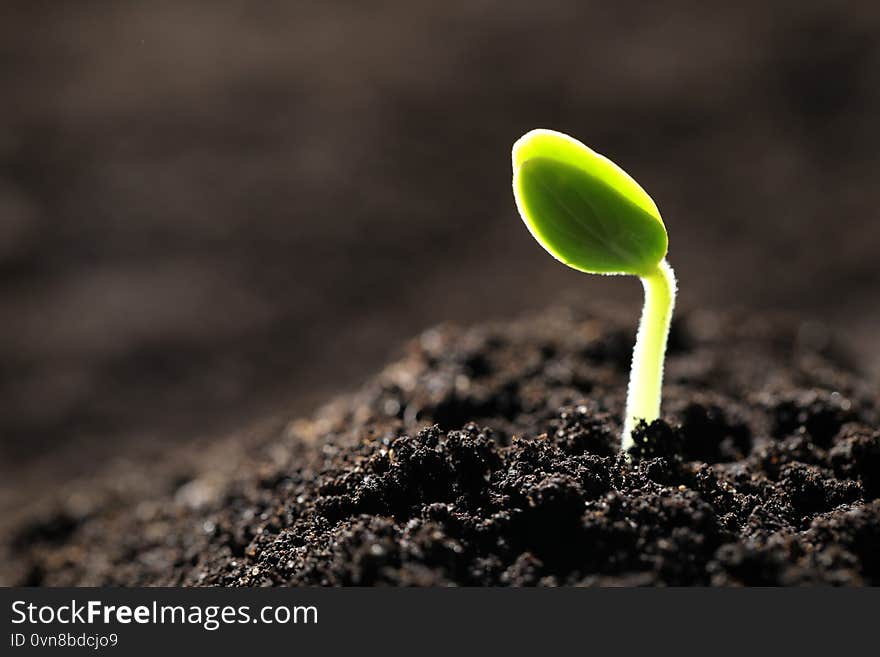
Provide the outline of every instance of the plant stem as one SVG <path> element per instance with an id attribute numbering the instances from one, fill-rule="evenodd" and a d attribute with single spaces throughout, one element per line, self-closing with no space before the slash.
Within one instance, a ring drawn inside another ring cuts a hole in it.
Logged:
<path id="1" fill-rule="evenodd" d="M 649 422 L 659 418 L 665 353 L 676 293 L 676 283 L 672 268 L 664 258 L 654 270 L 641 278 L 644 289 L 645 300 L 633 353 L 621 447 L 625 451 L 633 445 L 632 432 L 640 419 Z"/>

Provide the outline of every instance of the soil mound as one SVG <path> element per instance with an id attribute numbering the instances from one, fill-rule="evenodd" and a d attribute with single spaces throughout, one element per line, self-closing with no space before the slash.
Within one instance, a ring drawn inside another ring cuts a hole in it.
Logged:
<path id="1" fill-rule="evenodd" d="M 128 486 L 130 472 L 112 473 L 102 489 L 19 526 L 6 549 L 19 583 L 58 585 L 694 585 L 880 584 L 880 439 L 877 392 L 819 326 L 706 314 L 677 319 L 671 335 L 662 419 L 642 428 L 630 461 L 618 452 L 620 424 L 634 328 L 632 322 L 560 311 L 513 323 L 430 329 L 409 345 L 405 353 L 355 394 L 339 398 L 312 417 L 263 430 L 204 458 L 186 477 L 140 475 L 148 483 Z"/>

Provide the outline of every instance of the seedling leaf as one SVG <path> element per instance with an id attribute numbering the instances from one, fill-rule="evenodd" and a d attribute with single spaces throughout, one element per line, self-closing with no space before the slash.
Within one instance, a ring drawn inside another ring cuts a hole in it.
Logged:
<path id="1" fill-rule="evenodd" d="M 639 185 L 617 165 L 567 135 L 549 130 L 533 130 L 518 140 L 513 149 L 514 193 L 521 216 L 533 236 L 553 256 L 568 266 L 587 273 L 646 275 L 654 270 L 666 254 L 668 242 L 666 231 L 655 203 Z"/>

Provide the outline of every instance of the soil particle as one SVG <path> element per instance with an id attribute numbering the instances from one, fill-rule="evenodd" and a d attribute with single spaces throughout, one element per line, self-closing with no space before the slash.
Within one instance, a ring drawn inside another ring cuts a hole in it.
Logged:
<path id="1" fill-rule="evenodd" d="M 210 454 L 184 479 L 155 476 L 155 483 L 125 493 L 117 481 L 112 496 L 91 483 L 89 513 L 73 518 L 62 503 L 21 525 L 5 549 L 17 583 L 56 585 L 708 585 L 880 584 L 880 439 L 877 392 L 829 342 L 816 347 L 798 340 L 798 323 L 691 314 L 675 321 L 667 372 L 663 418 L 638 427 L 630 455 L 619 453 L 619 425 L 626 385 L 629 324 L 610 315 L 583 317 L 561 310 L 523 321 L 461 329 L 447 326 L 429 330 L 357 393 L 335 400 L 312 417 L 242 439 L 219 456 Z M 126 475 L 110 472 L 104 485 Z"/>

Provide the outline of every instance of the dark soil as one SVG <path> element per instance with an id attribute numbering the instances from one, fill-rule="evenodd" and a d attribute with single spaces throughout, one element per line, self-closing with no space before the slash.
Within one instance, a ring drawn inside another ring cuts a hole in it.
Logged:
<path id="1" fill-rule="evenodd" d="M 880 438 L 877 394 L 820 327 L 745 317 L 692 315 L 676 321 L 671 338 L 663 419 L 642 427 L 631 461 L 620 454 L 618 432 L 632 339 L 632 322 L 551 312 L 530 320 L 462 330 L 446 326 L 426 332 L 357 394 L 334 401 L 311 419 L 265 427 L 199 456 L 191 470 L 133 464 L 64 493 L 64 501 L 18 527 L 4 559 L 15 582 L 50 585 L 376 585 L 715 585 L 880 584 Z"/>

